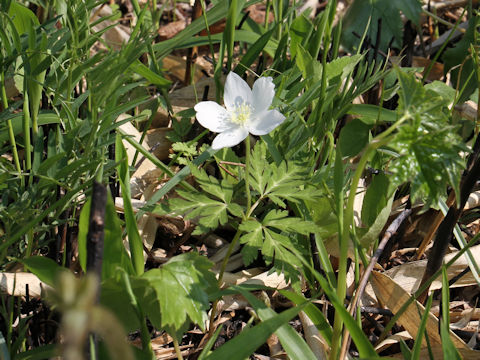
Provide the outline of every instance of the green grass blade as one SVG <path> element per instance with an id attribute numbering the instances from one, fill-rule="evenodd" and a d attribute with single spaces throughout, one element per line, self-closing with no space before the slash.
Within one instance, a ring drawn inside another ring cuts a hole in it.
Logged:
<path id="1" fill-rule="evenodd" d="M 304 311 L 317 328 L 325 341 L 330 345 L 333 333 L 332 329 L 325 316 L 314 304 L 309 303 L 305 306 Z M 281 294 L 298 305 L 305 303 L 307 300 L 302 295 L 286 290 L 280 290 Z"/>
<path id="2" fill-rule="evenodd" d="M 420 358 L 421 351 L 422 345 L 422 339 L 425 335 L 425 333 L 427 322 L 429 312 L 432 304 L 433 298 L 433 296 L 430 296 L 427 301 L 424 312 L 423 313 L 416 337 L 413 349 L 412 350 L 412 354 L 411 359 L 414 360 L 419 360 Z"/>
<path id="3" fill-rule="evenodd" d="M 241 76 L 242 76 L 245 71 L 252 65 L 254 61 L 258 59 L 259 54 L 263 51 L 271 37 L 277 28 L 275 27 L 271 29 L 271 30 L 260 36 L 258 40 L 250 46 L 247 52 L 242 58 L 237 66 L 235 67 L 234 72 Z"/>
<path id="4" fill-rule="evenodd" d="M 222 360 L 226 359 L 233 360 L 243 360 L 249 356 L 259 347 L 264 344 L 270 335 L 293 318 L 302 310 L 304 306 L 298 306 L 289 309 L 265 321 L 247 330 L 245 330 L 237 336 L 204 358 L 207 360 Z"/>
<path id="5" fill-rule="evenodd" d="M 316 360 L 316 357 L 304 340 L 287 322 L 277 329 L 275 333 L 278 337 L 289 358 L 295 360 Z M 262 322 L 272 318 L 276 315 L 275 311 L 268 307 L 261 301 L 254 296 L 249 292 L 239 287 L 233 287 L 239 290 L 242 295 L 248 300 L 255 310 Z"/>
<path id="6" fill-rule="evenodd" d="M 131 202 L 130 183 L 128 160 L 127 154 L 122 142 L 121 135 L 117 133 L 115 152 L 115 157 L 118 164 L 117 169 L 118 177 L 121 187 L 122 196 L 124 204 L 124 210 L 126 227 L 130 248 L 133 266 L 137 275 L 143 274 L 144 270 L 143 243 L 138 230 L 137 223 Z"/>

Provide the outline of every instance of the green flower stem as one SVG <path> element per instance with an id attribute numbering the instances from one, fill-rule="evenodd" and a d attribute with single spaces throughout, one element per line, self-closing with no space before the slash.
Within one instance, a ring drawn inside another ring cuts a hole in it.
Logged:
<path id="1" fill-rule="evenodd" d="M 246 153 L 245 158 L 245 183 L 247 206 L 246 208 L 247 218 L 250 216 L 251 202 L 251 198 L 249 182 L 250 159 L 250 134 L 248 134 L 245 140 L 245 149 Z"/>
<path id="2" fill-rule="evenodd" d="M 11 119 L 7 119 L 7 125 L 9 134 L 9 138 L 12 149 L 14 164 L 16 169 L 19 174 L 21 173 L 21 168 L 17 149 L 15 137 L 12 124 Z M 5 85 L 5 79 L 4 72 L 0 72 L 0 89 L 2 101 L 2 105 L 4 110 L 8 108 L 8 102 Z"/>
<path id="3" fill-rule="evenodd" d="M 183 360 L 183 356 L 182 356 L 178 341 L 176 338 L 173 338 L 173 341 L 174 347 L 177 357 L 178 360 Z"/>
<path id="4" fill-rule="evenodd" d="M 245 187 L 247 200 L 246 207 L 246 211 L 244 219 L 247 220 L 251 215 L 253 211 L 258 205 L 261 199 L 258 199 L 256 203 L 252 207 L 251 202 L 251 196 L 249 182 L 250 156 L 250 135 L 248 135 L 245 140 L 246 159 L 245 162 Z M 230 257 L 240 238 L 243 232 L 239 229 L 238 229 L 228 248 L 227 253 L 224 258 L 219 271 L 218 284 L 220 288 L 223 280 L 223 276 Z M 218 300 L 215 300 L 213 304 L 210 318 L 209 333 L 209 337 L 213 335 L 214 327 L 214 322 L 216 315 L 216 309 L 218 304 Z"/>

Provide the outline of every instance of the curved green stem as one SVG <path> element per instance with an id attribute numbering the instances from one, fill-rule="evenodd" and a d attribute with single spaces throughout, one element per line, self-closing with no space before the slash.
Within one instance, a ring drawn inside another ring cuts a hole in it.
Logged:
<path id="1" fill-rule="evenodd" d="M 251 205 L 251 198 L 249 182 L 250 159 L 250 135 L 247 135 L 246 139 L 245 140 L 245 149 L 246 153 L 245 158 L 245 186 L 247 201 L 247 208 L 246 213 L 248 214 L 250 213 Z"/>

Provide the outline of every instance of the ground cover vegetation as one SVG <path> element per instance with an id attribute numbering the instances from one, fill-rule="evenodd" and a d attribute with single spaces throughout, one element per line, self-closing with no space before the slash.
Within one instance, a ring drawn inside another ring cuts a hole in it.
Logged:
<path id="1" fill-rule="evenodd" d="M 477 359 L 479 276 L 480 141 L 478 124 L 479 44 L 477 1 L 359 0 L 346 1 L 244 0 L 190 1 L 0 0 L 0 353 L 2 359 L 40 359 L 60 357 L 67 359 L 233 359 L 455 358 Z"/>

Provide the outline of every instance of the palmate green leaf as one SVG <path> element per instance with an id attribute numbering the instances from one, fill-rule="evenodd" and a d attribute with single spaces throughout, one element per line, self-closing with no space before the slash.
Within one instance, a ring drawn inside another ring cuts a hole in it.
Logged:
<path id="1" fill-rule="evenodd" d="M 251 169 L 249 173 L 249 177 L 250 183 L 254 190 L 257 191 L 261 198 L 269 198 L 277 205 L 284 208 L 287 206 L 283 200 L 296 202 L 306 199 L 313 199 L 322 195 L 318 190 L 308 183 L 310 176 L 306 167 L 299 163 L 292 161 L 282 161 L 278 166 L 274 163 L 269 163 L 266 159 L 266 145 L 262 142 L 258 142 L 252 152 L 251 163 Z"/>
<path id="2" fill-rule="evenodd" d="M 218 290 L 215 275 L 208 270 L 213 264 L 208 259 L 195 253 L 187 253 L 172 258 L 169 262 L 160 268 L 147 271 L 140 277 L 132 278 L 132 286 L 137 294 L 137 298 L 143 310 L 154 326 L 167 330 L 173 336 L 181 337 L 182 330 L 192 322 L 196 324 L 203 330 L 207 316 L 206 312 L 209 308 L 208 294 Z"/>
<path id="3" fill-rule="evenodd" d="M 233 192 L 233 185 L 226 180 L 221 181 L 209 175 L 192 164 L 190 166 L 193 175 L 204 192 L 178 190 L 177 193 L 181 198 L 176 198 L 170 199 L 162 204 L 155 207 L 154 212 L 158 213 L 167 214 L 184 215 L 189 219 L 195 219 L 198 225 L 193 234 L 201 234 L 225 224 L 228 220 L 228 214 L 238 217 L 243 217 L 243 208 L 238 204 L 232 202 Z"/>
<path id="4" fill-rule="evenodd" d="M 456 133 L 456 129 L 449 123 L 447 101 L 439 94 L 430 89 L 425 89 L 419 82 L 415 80 L 414 75 L 406 74 L 397 68 L 401 88 L 398 112 L 407 116 L 408 122 L 399 127 L 398 132 L 389 146 L 400 155 L 390 163 L 389 169 L 393 174 L 390 180 L 397 185 L 410 180 L 412 187 L 411 191 L 413 200 L 421 196 L 425 196 L 431 201 L 435 201 L 444 194 L 447 186 L 452 185 L 457 193 L 464 163 L 459 153 L 463 151 L 468 151 Z"/>
<path id="5" fill-rule="evenodd" d="M 298 258 L 301 246 L 294 236 L 286 236 L 283 232 L 303 234 L 307 234 L 313 231 L 314 224 L 295 217 L 288 217 L 288 211 L 271 210 L 265 216 L 261 222 L 254 219 L 247 220 L 241 223 L 239 229 L 246 233 L 240 238 L 240 242 L 245 245 L 242 250 L 243 259 L 246 265 L 257 259 L 259 249 L 268 265 L 273 263 L 277 272 L 284 272 L 286 278 L 296 282 L 298 273 L 297 268 L 302 265 Z"/>
<path id="6" fill-rule="evenodd" d="M 164 212 L 179 215 L 184 215 L 188 219 L 198 218 L 197 222 L 198 226 L 195 231 L 196 234 L 201 234 L 211 229 L 215 229 L 220 225 L 224 225 L 228 220 L 227 208 L 229 204 L 209 198 L 206 194 L 178 190 L 177 193 L 183 198 L 177 198 L 169 200 L 167 204 L 162 204 L 161 207 L 163 208 Z"/>

